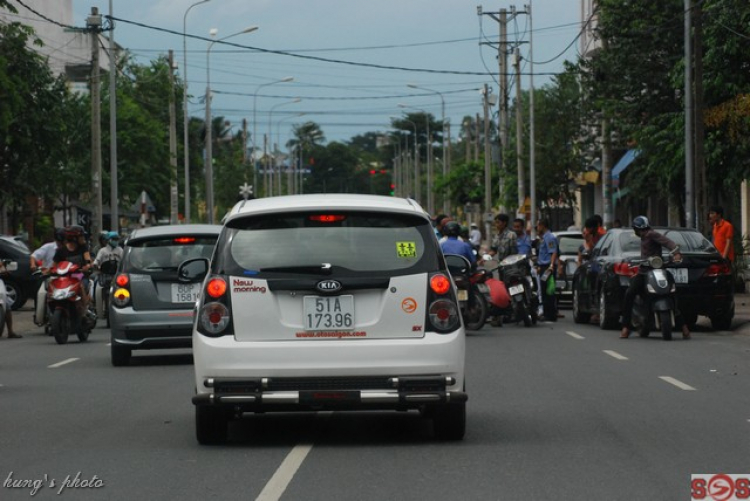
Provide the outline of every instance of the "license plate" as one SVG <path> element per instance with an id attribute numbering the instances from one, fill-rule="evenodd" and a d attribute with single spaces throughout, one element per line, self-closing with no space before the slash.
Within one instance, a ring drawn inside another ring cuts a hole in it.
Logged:
<path id="1" fill-rule="evenodd" d="M 668 270 L 673 276 L 675 283 L 688 283 L 688 270 L 685 268 L 667 268 Z"/>
<path id="2" fill-rule="evenodd" d="M 304 328 L 308 331 L 335 330 L 352 330 L 354 327 L 354 303 L 352 295 L 326 297 L 320 296 L 306 296 L 304 299 Z"/>
<path id="3" fill-rule="evenodd" d="M 172 303 L 196 303 L 201 284 L 196 283 L 194 284 L 171 284 Z"/>
<path id="4" fill-rule="evenodd" d="M 468 291 L 464 289 L 458 289 L 457 294 L 459 302 L 460 301 L 468 301 Z"/>
<path id="5" fill-rule="evenodd" d="M 524 292 L 524 286 L 520 284 L 515 286 L 511 286 L 509 290 L 510 295 L 516 295 Z"/>

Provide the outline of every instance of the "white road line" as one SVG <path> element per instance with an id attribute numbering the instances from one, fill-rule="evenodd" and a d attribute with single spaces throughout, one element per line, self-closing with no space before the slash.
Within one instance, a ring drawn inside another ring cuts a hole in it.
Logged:
<path id="1" fill-rule="evenodd" d="M 566 331 L 566 334 L 573 338 L 578 340 L 582 340 L 586 338 L 574 332 L 570 331 Z"/>
<path id="2" fill-rule="evenodd" d="M 278 501 L 281 497 L 290 483 L 304 460 L 313 447 L 312 437 L 305 442 L 295 446 L 286 457 L 274 474 L 257 497 L 255 501 Z M 326 420 L 332 415 L 331 411 L 317 413 L 316 418 L 316 422 L 313 426 L 313 436 L 316 429 Z"/>
<path id="3" fill-rule="evenodd" d="M 696 388 L 686 384 L 674 378 L 667 376 L 660 376 L 659 378 L 683 390 L 690 391 L 696 391 Z"/>
<path id="4" fill-rule="evenodd" d="M 48 368 L 57 368 L 64 365 L 80 360 L 80 358 L 70 358 L 54 364 L 48 366 Z"/>
<path id="5" fill-rule="evenodd" d="M 618 353 L 618 352 L 611 350 L 603 350 L 604 353 L 616 359 L 621 360 L 629 360 L 629 358 Z"/>

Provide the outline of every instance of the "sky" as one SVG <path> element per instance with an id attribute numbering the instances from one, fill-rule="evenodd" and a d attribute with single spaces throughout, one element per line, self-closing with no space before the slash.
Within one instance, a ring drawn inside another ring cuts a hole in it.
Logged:
<path id="1" fill-rule="evenodd" d="M 113 0 L 113 17 L 124 20 L 117 23 L 114 37 L 144 65 L 173 48 L 180 76 L 187 74 L 190 116 L 205 117 L 204 99 L 209 61 L 213 117 L 224 116 L 238 132 L 245 118 L 249 134 L 256 130 L 259 140 L 270 131 L 273 142 L 284 145 L 291 136 L 292 125 L 312 121 L 320 125 L 328 141 L 346 141 L 354 136 L 372 131 L 388 132 L 391 118 L 426 111 L 441 119 L 443 95 L 446 119 L 451 123 L 451 134 L 454 139 L 464 116 L 482 113 L 481 89 L 486 84 L 498 93 L 497 58 L 498 23 L 488 15 L 477 15 L 480 4 L 484 12 L 498 12 L 501 8 L 525 11 L 527 4 L 482 4 L 455 0 L 212 0 L 190 7 L 199 0 Z M 563 61 L 578 59 L 581 8 L 579 0 L 533 0 L 533 32 L 529 15 L 519 14 L 508 25 L 508 41 L 521 41 L 523 88 L 528 90 L 533 67 L 535 88 L 550 82 L 551 75 L 561 71 Z M 93 5 L 106 15 L 109 10 L 108 0 L 73 0 L 74 24 L 82 26 Z M 211 29 L 217 30 L 214 40 L 229 36 L 233 47 L 216 42 L 208 52 Z M 255 32 L 231 36 L 251 26 L 259 27 Z M 187 32 L 187 52 L 183 51 L 183 21 Z M 533 66 L 529 61 L 530 37 L 533 41 Z M 410 88 L 409 83 L 429 90 Z M 278 82 L 292 76 L 294 81 Z"/>

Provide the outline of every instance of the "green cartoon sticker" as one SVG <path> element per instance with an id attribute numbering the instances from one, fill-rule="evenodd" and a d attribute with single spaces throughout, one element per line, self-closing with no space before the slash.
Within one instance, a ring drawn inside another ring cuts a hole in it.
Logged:
<path id="1" fill-rule="evenodd" d="M 396 242 L 397 252 L 398 257 L 405 258 L 417 258 L 416 243 L 414 242 Z"/>

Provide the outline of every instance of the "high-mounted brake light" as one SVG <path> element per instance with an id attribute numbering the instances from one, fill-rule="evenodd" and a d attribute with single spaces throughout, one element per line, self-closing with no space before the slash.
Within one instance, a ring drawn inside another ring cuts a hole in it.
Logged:
<path id="1" fill-rule="evenodd" d="M 430 280 L 430 286 L 433 292 L 440 295 L 446 294 L 450 290 L 451 284 L 449 278 L 441 274 L 437 274 L 432 276 Z"/>
<path id="2" fill-rule="evenodd" d="M 207 283 L 206 290 L 208 295 L 213 298 L 219 298 L 225 294 L 227 289 L 227 284 L 225 280 L 221 278 L 213 278 Z"/>
<path id="3" fill-rule="evenodd" d="M 340 222 L 346 219 L 346 215 L 321 214 L 319 215 L 313 215 L 309 216 L 309 220 L 324 223 L 331 223 Z"/>
<path id="4" fill-rule="evenodd" d="M 130 284 L 129 283 L 129 276 L 126 274 L 121 274 L 117 276 L 116 280 L 116 284 L 120 287 L 125 287 Z"/>
<path id="5" fill-rule="evenodd" d="M 174 244 L 187 244 L 194 243 L 196 239 L 193 237 L 178 237 L 173 239 Z"/>

